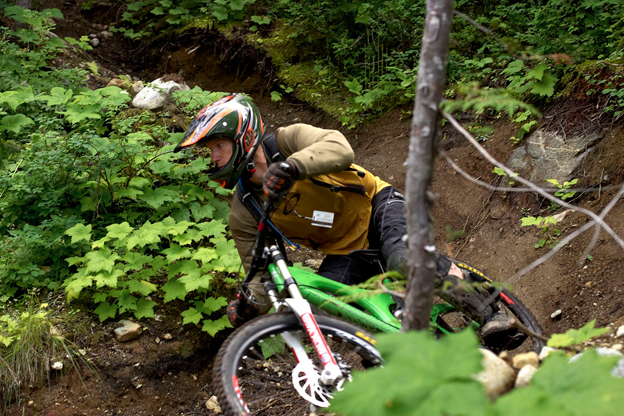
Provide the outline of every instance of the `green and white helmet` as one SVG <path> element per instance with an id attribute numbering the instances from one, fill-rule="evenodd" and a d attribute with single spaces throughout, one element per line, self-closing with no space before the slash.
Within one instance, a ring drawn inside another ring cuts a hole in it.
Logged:
<path id="1" fill-rule="evenodd" d="M 265 131 L 265 125 L 258 109 L 251 98 L 235 93 L 217 100 L 201 110 L 191 124 L 182 140 L 175 148 L 176 152 L 190 146 L 222 138 L 227 138 L 233 141 L 233 151 L 232 156 L 228 163 L 220 169 L 215 166 L 209 172 L 209 178 L 219 183 L 226 189 L 232 189 L 246 170 L 250 172 L 254 170 L 253 157 L 260 143 Z"/>

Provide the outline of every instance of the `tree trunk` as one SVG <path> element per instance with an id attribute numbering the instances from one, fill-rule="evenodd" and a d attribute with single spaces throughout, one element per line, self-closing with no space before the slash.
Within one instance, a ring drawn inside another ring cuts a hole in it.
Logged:
<path id="1" fill-rule="evenodd" d="M 410 267 L 407 289 L 405 314 L 402 322 L 404 331 L 412 330 L 428 329 L 433 298 L 436 256 L 430 210 L 433 200 L 431 184 L 437 138 L 440 134 L 438 107 L 443 95 L 452 13 L 452 0 L 426 0 L 427 11 L 419 64 L 417 88 L 412 124 L 406 181 L 406 215 L 408 234 L 408 252 Z"/>
<path id="2" fill-rule="evenodd" d="M 21 7 L 25 9 L 30 9 L 31 7 L 31 0 L 16 0 L 16 5 Z"/>

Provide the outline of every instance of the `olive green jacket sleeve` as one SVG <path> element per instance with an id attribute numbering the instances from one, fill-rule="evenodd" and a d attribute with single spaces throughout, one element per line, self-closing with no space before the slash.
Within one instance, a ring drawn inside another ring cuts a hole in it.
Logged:
<path id="1" fill-rule="evenodd" d="M 299 179 L 304 179 L 310 176 L 327 173 L 339 172 L 350 166 L 354 161 L 354 153 L 346 138 L 338 131 L 318 128 L 304 124 L 295 124 L 290 126 L 278 129 L 276 136 L 278 148 L 282 154 L 295 163 L 299 172 Z M 231 210 L 229 219 L 230 227 L 237 249 L 246 272 L 250 269 L 251 253 L 257 228 L 257 221 L 238 198 L 234 196 L 232 202 Z"/>
<path id="2" fill-rule="evenodd" d="M 342 171 L 354 163 L 354 152 L 344 135 L 338 131 L 318 128 L 305 124 L 295 124 L 287 127 L 279 128 L 276 134 L 277 145 L 281 153 L 295 164 L 299 172 L 299 179 L 305 179 L 311 176 Z"/>
<path id="3" fill-rule="evenodd" d="M 235 242 L 236 247 L 244 267 L 246 274 L 249 270 L 251 261 L 251 252 L 255 240 L 255 236 L 258 224 L 253 216 L 235 194 L 232 200 L 229 222 L 231 232 Z"/>

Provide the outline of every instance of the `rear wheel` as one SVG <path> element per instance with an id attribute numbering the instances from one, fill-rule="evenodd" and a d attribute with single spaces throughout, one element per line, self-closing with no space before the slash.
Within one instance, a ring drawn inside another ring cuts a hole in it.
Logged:
<path id="1" fill-rule="evenodd" d="M 305 415 L 311 412 L 310 403 L 302 398 L 293 386 L 293 372 L 298 362 L 283 340 L 281 334 L 288 333 L 300 338 L 318 370 L 323 368 L 296 316 L 291 313 L 264 315 L 237 329 L 221 348 L 217 356 L 213 370 L 213 378 L 216 383 L 219 402 L 225 415 L 251 415 L 261 413 L 265 415 Z M 381 364 L 381 357 L 374 345 L 375 341 L 372 335 L 350 324 L 333 317 L 323 316 L 316 316 L 317 323 L 337 361 L 347 375 L 353 371 L 362 371 L 371 366 Z"/>
<path id="2" fill-rule="evenodd" d="M 515 317 L 520 323 L 536 334 L 543 335 L 543 332 L 537 320 L 515 295 L 506 289 L 502 289 L 500 294 L 496 306 L 499 311 L 511 317 Z M 465 314 L 451 307 L 438 315 L 436 319 L 436 333 L 440 335 L 457 332 L 471 325 L 478 333 L 479 325 Z M 506 345 L 490 345 L 484 344 L 484 347 L 488 348 L 496 352 L 503 350 L 516 350 L 520 352 L 524 352 L 532 350 L 539 353 L 545 344 L 541 340 L 518 333 L 515 337 L 510 339 Z"/>

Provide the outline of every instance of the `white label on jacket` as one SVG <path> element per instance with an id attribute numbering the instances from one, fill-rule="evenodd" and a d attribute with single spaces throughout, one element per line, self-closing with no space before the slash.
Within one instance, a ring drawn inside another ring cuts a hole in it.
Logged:
<path id="1" fill-rule="evenodd" d="M 313 219 L 312 225 L 322 227 L 331 228 L 334 220 L 334 213 L 315 210 L 313 213 L 312 221 Z"/>

